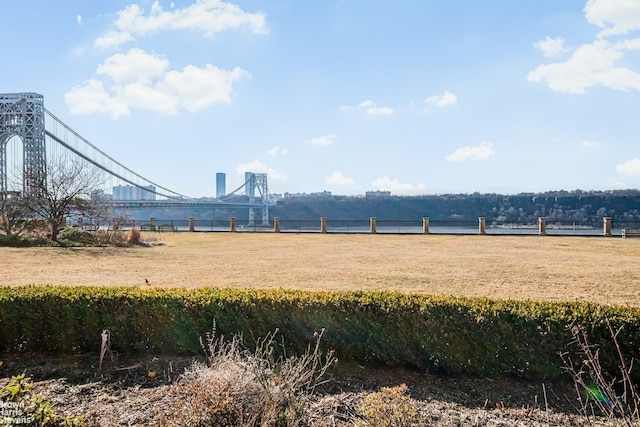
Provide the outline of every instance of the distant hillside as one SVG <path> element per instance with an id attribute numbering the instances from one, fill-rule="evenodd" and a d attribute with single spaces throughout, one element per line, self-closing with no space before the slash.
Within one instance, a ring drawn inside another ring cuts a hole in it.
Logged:
<path id="1" fill-rule="evenodd" d="M 402 197 L 398 196 L 371 198 L 349 196 L 303 195 L 280 200 L 268 209 L 270 218 L 279 217 L 283 220 L 317 220 L 323 216 L 331 220 L 366 220 L 372 216 L 382 220 L 413 221 L 428 217 L 433 221 L 455 220 L 460 221 L 474 221 L 483 216 L 489 222 L 536 222 L 539 217 L 546 217 L 549 222 L 553 221 L 591 223 L 600 223 L 603 217 L 611 217 L 613 221 L 640 222 L 640 190 L 626 190 L 601 192 L 576 190 L 539 193 L 525 193 L 514 195 L 486 194 L 455 194 Z M 214 208 L 210 210 L 188 210 L 165 209 L 137 211 L 132 210 L 123 214 L 131 218 L 144 220 L 153 217 L 159 220 L 186 220 L 190 217 L 200 220 L 226 220 L 235 216 L 240 222 L 248 219 L 248 208 Z"/>
<path id="2" fill-rule="evenodd" d="M 410 197 L 393 197 L 371 198 L 340 196 L 314 195 L 294 197 L 282 200 L 270 209 L 270 217 L 279 217 L 284 220 L 313 220 L 322 217 L 337 220 L 361 220 L 375 217 L 385 220 L 418 220 L 425 216 L 433 220 L 475 220 L 479 217 L 486 217 L 487 221 L 509 222 L 536 221 L 540 217 L 546 217 L 548 221 L 601 222 L 603 217 L 610 217 L 615 221 L 640 221 L 640 191 L 632 190 L 597 192 L 588 192 L 577 190 L 540 193 L 526 193 L 514 195 L 486 194 L 456 194 Z"/>

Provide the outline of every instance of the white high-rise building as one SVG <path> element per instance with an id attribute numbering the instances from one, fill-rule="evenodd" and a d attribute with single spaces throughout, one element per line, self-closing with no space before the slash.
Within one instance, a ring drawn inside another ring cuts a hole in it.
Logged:
<path id="1" fill-rule="evenodd" d="M 156 187 L 152 185 L 140 187 L 128 185 L 120 185 L 112 187 L 113 195 L 113 200 L 127 201 L 136 200 L 156 200 L 156 194 L 155 196 Z"/>
<path id="2" fill-rule="evenodd" d="M 226 177 L 225 173 L 216 173 L 216 197 L 220 197 L 225 195 L 226 193 Z"/>

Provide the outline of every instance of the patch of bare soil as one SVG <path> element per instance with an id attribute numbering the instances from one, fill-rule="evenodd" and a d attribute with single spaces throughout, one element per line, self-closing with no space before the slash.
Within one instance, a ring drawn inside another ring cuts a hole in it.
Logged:
<path id="1" fill-rule="evenodd" d="M 331 381 L 321 387 L 312 402 L 302 425 L 315 426 L 374 426 L 364 413 L 363 403 L 382 387 L 394 387 L 404 383 L 408 386 L 407 396 L 409 404 L 416 409 L 421 424 L 393 422 L 393 412 L 386 419 L 389 426 L 403 426 L 424 425 L 440 427 L 461 426 L 612 426 L 619 425 L 616 421 L 602 418 L 586 418 L 580 415 L 576 393 L 572 384 L 534 383 L 511 378 L 496 379 L 441 376 L 386 367 L 363 367 L 356 365 L 345 365 L 340 362 L 333 371 Z M 0 370 L 0 387 L 4 388 L 11 376 L 23 372 L 34 379 L 34 391 L 52 404 L 52 408 L 60 415 L 74 416 L 84 414 L 89 426 L 111 426 L 191 425 L 183 415 L 193 407 L 190 397 L 177 392 L 186 380 L 181 374 L 194 363 L 192 359 L 160 360 L 156 358 L 120 360 L 104 364 L 101 374 L 97 374 L 98 359 L 86 357 L 68 358 L 61 360 L 34 357 L 11 362 L 7 356 Z"/>

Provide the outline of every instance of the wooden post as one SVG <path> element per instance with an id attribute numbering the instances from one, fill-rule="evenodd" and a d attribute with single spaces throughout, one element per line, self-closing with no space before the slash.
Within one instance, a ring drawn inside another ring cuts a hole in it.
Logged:
<path id="1" fill-rule="evenodd" d="M 486 221 L 485 217 L 479 217 L 479 234 L 482 235 L 486 234 Z"/>
<path id="2" fill-rule="evenodd" d="M 191 232 L 195 232 L 195 219 L 192 217 L 190 217 L 189 220 L 189 231 Z"/>
<path id="3" fill-rule="evenodd" d="M 325 217 L 321 217 L 321 233 L 327 233 L 327 218 Z"/>
<path id="4" fill-rule="evenodd" d="M 375 234 L 377 231 L 377 226 L 376 217 L 371 217 L 370 220 L 370 233 Z"/>
<path id="5" fill-rule="evenodd" d="M 279 217 L 275 217 L 274 220 L 274 232 L 279 233 L 280 231 L 280 219 Z"/>
<path id="6" fill-rule="evenodd" d="M 232 232 L 236 232 L 236 219 L 235 217 L 231 217 L 230 220 L 230 231 Z"/>
<path id="7" fill-rule="evenodd" d="M 546 218 L 544 217 L 540 217 L 538 218 L 539 226 L 539 230 L 538 234 L 542 236 L 545 235 L 546 235 Z"/>
<path id="8" fill-rule="evenodd" d="M 429 217 L 423 217 L 423 234 L 429 234 Z"/>
<path id="9" fill-rule="evenodd" d="M 604 230 L 603 228 L 603 233 L 605 237 L 610 237 L 612 234 L 611 228 L 612 226 L 612 221 L 610 217 L 604 217 L 603 220 L 603 224 Z"/>
<path id="10" fill-rule="evenodd" d="M 156 230 L 155 223 L 155 219 L 156 218 L 152 217 L 150 219 L 150 231 L 154 231 Z"/>

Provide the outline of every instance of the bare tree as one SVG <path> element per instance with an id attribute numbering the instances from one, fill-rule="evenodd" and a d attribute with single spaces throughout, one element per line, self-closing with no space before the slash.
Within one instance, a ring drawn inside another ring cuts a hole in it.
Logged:
<path id="1" fill-rule="evenodd" d="M 103 181 L 103 173 L 87 163 L 77 160 L 70 160 L 62 158 L 54 161 L 47 161 L 45 176 L 31 178 L 32 188 L 31 193 L 24 196 L 28 210 L 48 223 L 53 241 L 57 241 L 60 229 L 66 224 L 66 217 L 74 214 L 80 216 L 94 212 L 99 201 L 92 197 L 93 192 L 100 187 Z"/>
<path id="2" fill-rule="evenodd" d="M 14 191 L 6 191 L 4 192 L 0 192 L 0 229 L 7 237 L 18 236 L 27 229 L 29 223 L 28 220 L 28 211 L 20 192 Z"/>

